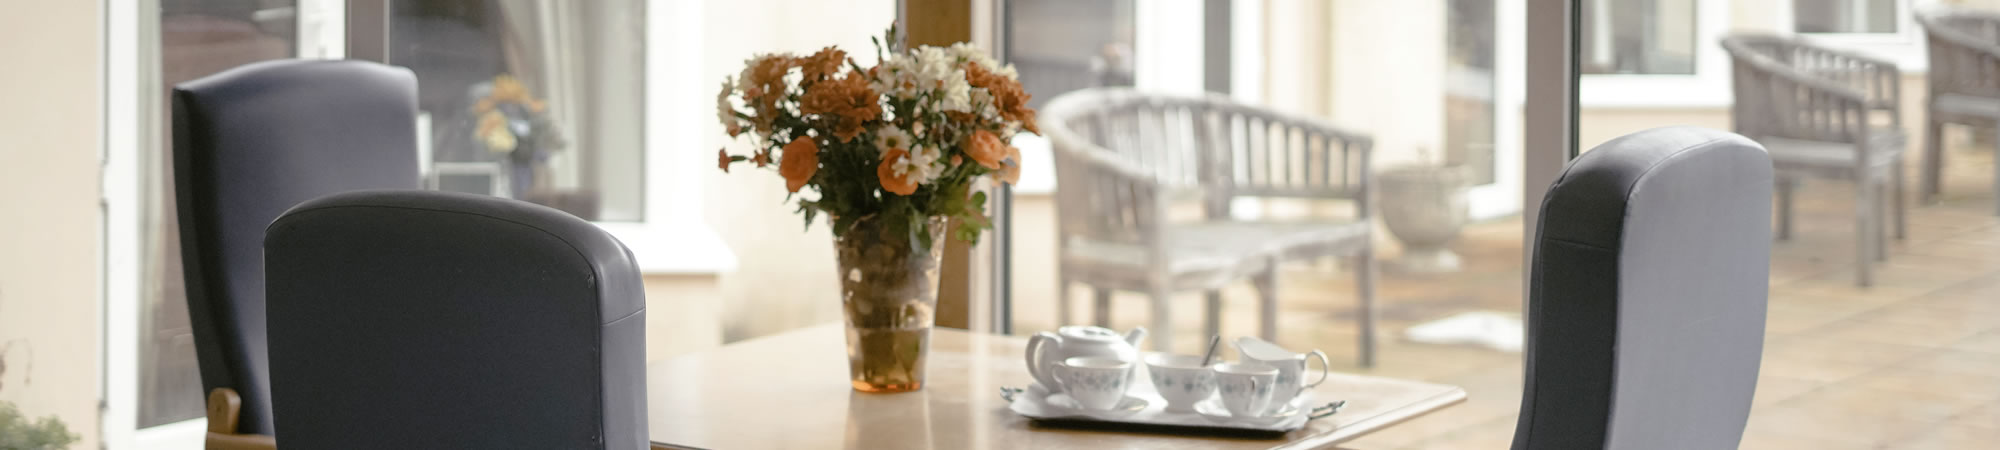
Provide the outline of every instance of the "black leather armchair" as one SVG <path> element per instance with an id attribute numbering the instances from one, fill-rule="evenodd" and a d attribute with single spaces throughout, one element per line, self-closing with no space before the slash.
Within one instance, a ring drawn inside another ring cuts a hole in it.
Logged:
<path id="1" fill-rule="evenodd" d="M 1744 431 L 1758 376 L 1766 315 L 1773 182 L 1771 161 L 1761 146 L 1736 134 L 1690 127 L 1647 130 L 1610 141 L 1574 160 L 1547 193 L 1535 247 L 1527 314 L 1526 384 L 1513 449 L 1736 449 Z"/>
<path id="2" fill-rule="evenodd" d="M 251 64 L 178 85 L 173 92 L 173 164 L 183 269 L 203 388 L 209 396 L 210 446 L 269 444 L 272 425 L 266 354 L 265 291 L 262 250 L 265 227 L 282 212 L 305 200 L 343 191 L 376 188 L 416 188 L 419 184 L 416 155 L 416 80 L 409 70 L 367 62 L 283 60 Z"/>
<path id="3" fill-rule="evenodd" d="M 271 376 L 278 439 L 289 449 L 416 448 L 642 448 L 647 447 L 643 286 L 632 255 L 615 239 L 593 224 L 547 207 L 492 197 L 433 191 L 361 191 L 334 195 L 301 204 L 271 224 L 265 241 Z"/>

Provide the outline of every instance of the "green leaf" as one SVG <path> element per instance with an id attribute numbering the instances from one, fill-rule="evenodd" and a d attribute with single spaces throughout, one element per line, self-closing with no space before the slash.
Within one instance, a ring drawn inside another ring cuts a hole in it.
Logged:
<path id="1" fill-rule="evenodd" d="M 815 218 L 818 211 L 817 208 L 801 207 L 804 218 L 804 227 L 809 230 Z"/>
<path id="2" fill-rule="evenodd" d="M 857 219 L 857 216 L 852 214 L 839 215 L 834 221 L 832 229 L 835 236 L 839 236 L 843 235 L 853 226 Z"/>
<path id="3" fill-rule="evenodd" d="M 932 234 L 929 229 L 929 223 L 922 218 L 912 214 L 918 245 L 917 249 L 920 251 L 928 251 L 934 243 Z"/>

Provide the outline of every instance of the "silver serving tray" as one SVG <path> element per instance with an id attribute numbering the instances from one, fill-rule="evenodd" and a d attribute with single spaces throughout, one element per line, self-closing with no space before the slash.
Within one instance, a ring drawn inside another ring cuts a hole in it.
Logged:
<path id="1" fill-rule="evenodd" d="M 1336 401 L 1313 406 L 1311 391 L 1295 399 L 1276 415 L 1256 418 L 1227 418 L 1213 397 L 1199 404 L 1194 409 L 1204 412 L 1166 412 L 1166 402 L 1149 382 L 1136 383 L 1127 393 L 1128 399 L 1118 408 L 1108 411 L 1092 411 L 1075 408 L 1060 394 L 1052 394 L 1038 382 L 1026 388 L 1002 388 L 1001 396 L 1009 402 L 1009 409 L 1017 414 L 1038 420 L 1115 423 L 1176 427 L 1244 430 L 1281 433 L 1300 429 L 1310 420 L 1333 415 L 1345 402 Z"/>

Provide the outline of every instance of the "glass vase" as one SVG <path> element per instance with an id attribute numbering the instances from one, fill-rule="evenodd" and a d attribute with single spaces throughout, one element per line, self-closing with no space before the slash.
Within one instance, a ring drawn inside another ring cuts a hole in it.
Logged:
<path id="1" fill-rule="evenodd" d="M 940 218 L 927 221 L 932 245 L 924 250 L 909 226 L 896 226 L 897 220 L 885 220 L 871 216 L 860 219 L 834 240 L 838 261 L 851 383 L 855 390 L 866 392 L 902 392 L 918 390 L 923 386 L 929 335 L 933 325 L 944 223 Z"/>

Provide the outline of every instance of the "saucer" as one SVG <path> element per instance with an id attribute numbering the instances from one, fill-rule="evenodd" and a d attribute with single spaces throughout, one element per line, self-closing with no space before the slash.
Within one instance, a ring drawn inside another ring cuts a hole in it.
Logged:
<path id="1" fill-rule="evenodd" d="M 1063 392 L 1046 396 L 1043 401 L 1049 406 L 1079 415 L 1086 415 L 1098 417 L 1117 417 L 1126 416 L 1144 410 L 1150 404 L 1146 399 L 1127 395 L 1112 409 L 1100 410 L 1084 408 L 1074 399 Z"/>
<path id="2" fill-rule="evenodd" d="M 1265 426 L 1277 423 L 1297 415 L 1300 411 L 1297 405 L 1289 403 L 1283 405 L 1271 414 L 1253 417 L 1234 417 L 1221 402 L 1219 398 L 1198 402 L 1195 406 L 1195 411 L 1205 417 L 1218 423 L 1239 424 Z"/>

